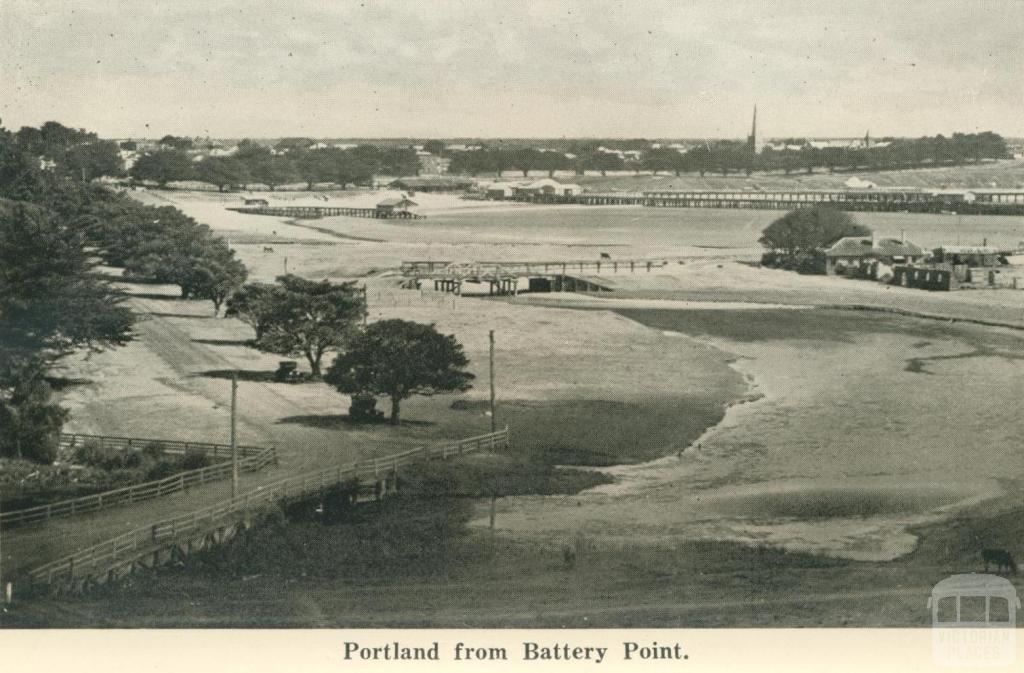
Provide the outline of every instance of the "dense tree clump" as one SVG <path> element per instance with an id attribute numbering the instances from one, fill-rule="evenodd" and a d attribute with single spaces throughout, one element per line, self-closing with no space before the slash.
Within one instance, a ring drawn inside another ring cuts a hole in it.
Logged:
<path id="1" fill-rule="evenodd" d="M 272 191 L 280 186 L 303 182 L 311 189 L 318 183 L 338 184 L 343 188 L 350 184 L 371 185 L 375 175 L 399 176 L 416 175 L 419 171 L 419 160 L 414 150 L 407 148 L 384 148 L 368 145 L 345 148 L 320 146 L 305 138 L 285 138 L 272 148 L 247 140 L 241 141 L 232 155 L 215 157 L 191 145 L 164 137 L 159 148 L 142 153 L 128 173 L 133 180 L 165 187 L 170 183 L 197 180 L 216 186 L 221 191 L 257 184 L 265 185 Z"/>
<path id="2" fill-rule="evenodd" d="M 337 387 L 340 392 L 356 395 L 387 396 L 391 401 L 391 424 L 400 424 L 400 406 L 402 401 L 414 395 L 428 395 L 469 390 L 475 375 L 465 370 L 469 362 L 454 336 L 441 334 L 431 325 L 396 319 L 375 322 L 356 335 L 329 368 L 325 381 Z"/>
<path id="3" fill-rule="evenodd" d="M 82 348 L 100 349 L 125 344 L 131 337 L 132 313 L 121 304 L 123 297 L 95 269 L 100 262 L 125 267 L 128 277 L 143 277 L 180 284 L 185 296 L 209 298 L 217 311 L 232 291 L 245 281 L 246 270 L 223 241 L 173 207 L 149 207 L 92 183 L 94 178 L 120 171 L 118 147 L 87 132 L 48 122 L 38 129 L 25 127 L 13 135 L 0 127 L 0 455 L 50 462 L 54 457 L 66 412 L 51 400 L 45 376 L 54 361 Z M 182 163 L 178 155 L 166 164 Z M 181 152 L 167 148 L 160 153 Z"/>
<path id="4" fill-rule="evenodd" d="M 768 265 L 807 272 L 813 272 L 823 265 L 822 252 L 843 237 L 871 235 L 871 229 L 855 222 L 848 213 L 830 208 L 818 206 L 792 211 L 774 221 L 765 228 L 759 241 L 768 250 L 762 261 Z"/>

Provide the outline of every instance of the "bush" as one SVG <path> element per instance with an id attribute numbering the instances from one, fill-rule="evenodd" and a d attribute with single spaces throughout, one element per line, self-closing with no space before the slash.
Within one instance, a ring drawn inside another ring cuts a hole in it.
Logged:
<path id="1" fill-rule="evenodd" d="M 793 254 L 788 254 L 778 251 L 768 251 L 763 254 L 761 264 L 768 267 L 794 271 L 803 274 L 825 274 L 826 260 L 824 254 L 818 251 L 808 253 L 804 252 Z"/>
<path id="2" fill-rule="evenodd" d="M 145 458 L 154 461 L 161 460 L 165 455 L 165 450 L 163 444 L 156 442 L 150 442 L 142 449 L 142 453 Z"/>
<path id="3" fill-rule="evenodd" d="M 180 470 L 183 471 L 198 469 L 209 466 L 212 462 L 208 455 L 200 450 L 196 449 L 189 449 L 180 460 Z"/>
<path id="4" fill-rule="evenodd" d="M 51 400 L 51 390 L 44 377 L 46 372 L 39 362 L 33 361 L 25 363 L 14 363 L 0 372 L 0 456 L 26 459 L 43 464 L 52 464 L 57 456 L 59 448 L 59 435 L 67 412 Z"/>
<path id="5" fill-rule="evenodd" d="M 76 448 L 72 456 L 72 462 L 89 467 L 97 467 L 108 471 L 128 467 L 129 460 L 124 451 L 104 446 L 95 440 L 90 440 Z M 130 467 L 137 466 L 139 461 L 138 456 L 132 456 L 135 465 Z"/>

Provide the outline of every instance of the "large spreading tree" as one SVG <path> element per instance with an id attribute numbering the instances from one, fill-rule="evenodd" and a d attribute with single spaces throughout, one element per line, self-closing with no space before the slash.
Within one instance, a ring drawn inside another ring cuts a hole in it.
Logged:
<path id="1" fill-rule="evenodd" d="M 870 228 L 855 222 L 848 213 L 823 206 L 809 207 L 792 211 L 774 221 L 765 228 L 759 241 L 765 247 L 776 257 L 781 265 L 793 268 L 800 266 L 802 261 L 818 254 L 829 247 L 841 238 L 851 236 L 867 236 L 871 234 Z"/>
<path id="2" fill-rule="evenodd" d="M 353 337 L 366 313 L 366 304 L 363 292 L 354 282 L 334 283 L 327 281 L 312 281 L 291 274 L 278 277 L 274 286 L 254 284 L 243 286 L 237 298 L 231 298 L 227 314 L 236 316 L 255 327 L 257 335 L 254 345 L 262 351 L 293 357 L 305 357 L 314 376 L 321 376 L 321 362 L 325 352 L 342 350 Z"/>
<path id="3" fill-rule="evenodd" d="M 195 170 L 191 159 L 188 154 L 183 151 L 174 149 L 162 149 L 141 156 L 132 167 L 129 172 L 131 177 L 136 180 L 156 182 L 162 188 L 169 182 L 188 180 L 194 177 Z"/>
<path id="4" fill-rule="evenodd" d="M 400 424 L 400 403 L 413 395 L 432 395 L 440 393 L 460 392 L 470 389 L 475 375 L 465 370 L 469 362 L 454 336 L 441 334 L 431 325 L 396 319 L 373 323 L 351 340 L 345 351 L 336 358 L 325 376 L 325 381 L 337 387 L 340 392 L 356 395 L 387 396 L 391 402 L 390 422 L 395 425 Z"/>

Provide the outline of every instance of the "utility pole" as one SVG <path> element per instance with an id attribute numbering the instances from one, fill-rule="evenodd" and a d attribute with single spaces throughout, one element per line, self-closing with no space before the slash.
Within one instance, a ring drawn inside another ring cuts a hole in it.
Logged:
<path id="1" fill-rule="evenodd" d="M 284 269 L 284 275 L 288 275 L 288 260 L 287 256 L 285 256 L 283 261 Z"/>
<path id="2" fill-rule="evenodd" d="M 4 588 L 5 592 L 5 599 L 6 597 L 6 590 L 2 580 L 3 579 L 2 570 L 2 545 L 0 545 L 0 588 Z M 0 539 L 2 539 L 2 517 L 0 517 Z M 0 514 L 2 514 L 2 504 L 0 504 Z"/>
<path id="3" fill-rule="evenodd" d="M 3 593 L 0 599 L 0 605 L 6 606 L 10 604 L 12 599 L 12 590 L 10 582 L 3 582 L 2 565 L 2 547 L 0 547 L 0 589 Z M 0 538 L 2 538 L 2 522 L 0 522 Z M 0 514 L 2 514 L 2 509 L 0 509 Z"/>
<path id="4" fill-rule="evenodd" d="M 495 352 L 495 343 L 494 330 L 490 330 L 489 335 L 490 389 L 490 400 L 491 432 L 496 432 L 496 428 L 495 389 L 495 364 L 494 360 Z"/>
<path id="5" fill-rule="evenodd" d="M 238 463 L 236 430 L 237 420 L 237 390 L 238 384 L 237 375 L 237 371 L 232 373 L 231 392 L 230 438 L 232 466 L 232 480 L 231 497 L 233 502 L 237 495 L 239 478 Z"/>
<path id="6" fill-rule="evenodd" d="M 364 329 L 367 325 L 368 315 L 368 289 L 365 282 L 362 288 L 364 301 L 364 310 L 363 323 Z"/>

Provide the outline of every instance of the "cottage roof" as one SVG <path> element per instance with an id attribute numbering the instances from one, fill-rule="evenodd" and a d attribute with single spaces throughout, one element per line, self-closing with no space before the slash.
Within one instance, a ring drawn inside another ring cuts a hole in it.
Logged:
<path id="1" fill-rule="evenodd" d="M 904 257 L 911 256 L 916 257 L 924 255 L 924 250 L 915 244 L 897 239 L 887 238 L 872 239 L 871 237 L 843 237 L 824 253 L 829 257 Z"/>
<path id="2" fill-rule="evenodd" d="M 549 178 L 544 178 L 535 181 L 525 186 L 526 189 L 538 189 L 548 186 L 560 188 L 563 186 L 559 182 Z"/>
<path id="3" fill-rule="evenodd" d="M 956 254 L 989 255 L 996 255 L 1000 252 L 997 248 L 986 246 L 973 246 L 951 245 L 939 246 L 940 251 L 945 254 Z"/>
<path id="4" fill-rule="evenodd" d="M 402 186 L 415 189 L 420 188 L 455 186 L 471 186 L 475 184 L 474 180 L 466 178 L 447 177 L 438 176 L 434 177 L 407 177 L 396 179 L 389 186 Z"/>
<path id="5" fill-rule="evenodd" d="M 407 198 L 401 197 L 391 198 L 385 199 L 378 203 L 376 207 L 400 207 L 415 206 L 419 204 Z"/>

